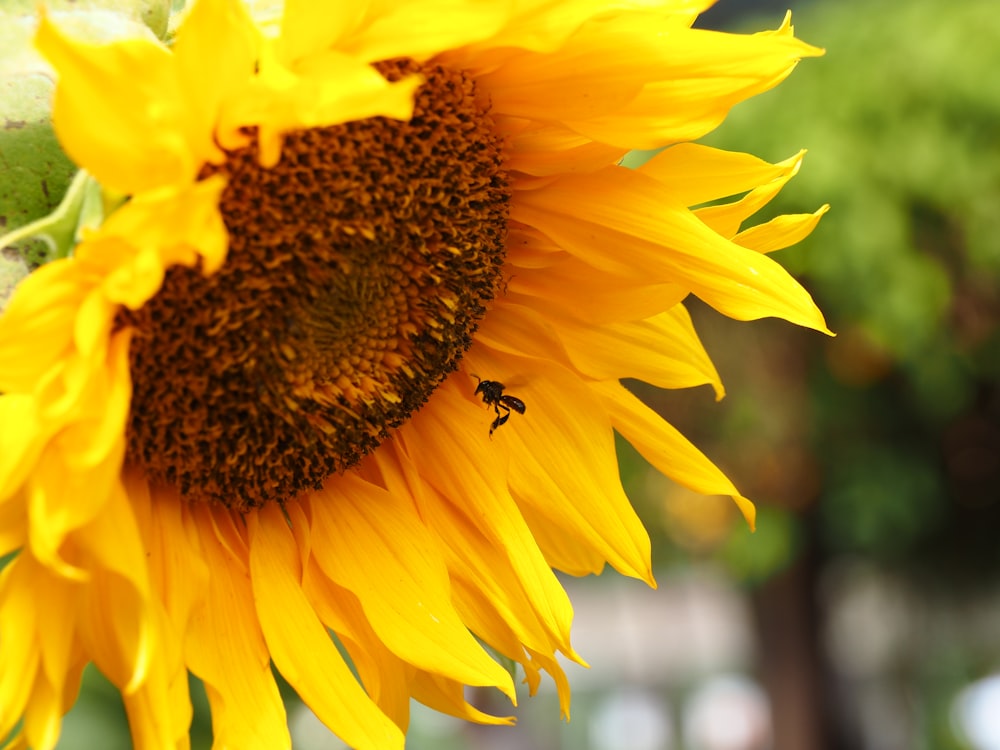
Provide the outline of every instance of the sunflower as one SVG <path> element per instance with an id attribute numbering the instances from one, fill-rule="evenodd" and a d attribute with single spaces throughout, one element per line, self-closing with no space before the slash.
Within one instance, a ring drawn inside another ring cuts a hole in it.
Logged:
<path id="1" fill-rule="evenodd" d="M 518 664 L 532 693 L 548 672 L 568 717 L 569 687 L 556 655 L 581 662 L 570 643 L 571 606 L 552 569 L 576 575 L 600 572 L 605 565 L 653 584 L 648 538 L 620 486 L 613 439 L 616 430 L 663 473 L 698 492 L 732 495 L 752 526 L 753 506 L 694 446 L 619 383 L 626 376 L 667 388 L 721 384 L 681 302 L 690 293 L 737 320 L 774 316 L 825 331 L 824 321 L 807 293 L 766 254 L 808 235 L 824 210 L 740 228 L 798 170 L 802 154 L 775 164 L 690 143 L 719 124 L 732 104 L 778 84 L 802 57 L 821 52 L 795 39 L 788 19 L 775 31 L 743 37 L 691 28 L 706 2 L 425 0 L 351 5 L 289 0 L 269 18 L 254 18 L 238 0 L 197 0 L 169 45 L 135 36 L 95 44 L 75 39 L 43 12 L 35 41 L 58 75 L 52 120 L 64 150 L 117 201 L 67 257 L 42 266 L 19 284 L 0 322 L 0 554 L 11 558 L 0 576 L 0 735 L 37 748 L 53 748 L 86 664 L 93 662 L 121 692 L 136 747 L 185 747 L 191 714 L 187 672 L 205 682 L 218 748 L 288 747 L 290 740 L 273 666 L 332 731 L 357 748 L 402 748 L 411 700 L 472 721 L 509 724 L 466 703 L 464 686 L 493 686 L 515 700 L 513 677 L 484 647 Z M 619 166 L 628 149 L 665 149 L 638 171 Z"/>

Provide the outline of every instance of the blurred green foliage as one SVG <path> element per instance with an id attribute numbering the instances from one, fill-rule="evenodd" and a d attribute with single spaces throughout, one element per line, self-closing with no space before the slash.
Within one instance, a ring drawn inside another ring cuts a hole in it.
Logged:
<path id="1" fill-rule="evenodd" d="M 835 208 L 804 252 L 787 253 L 782 262 L 803 275 L 836 317 L 857 323 L 898 362 L 920 370 L 930 353 L 947 355 L 959 347 L 955 335 L 973 332 L 951 329 L 958 295 L 993 292 L 1000 269 L 1000 214 L 997 210 L 1000 155 L 996 124 L 1000 121 L 1000 87 L 991 85 L 1000 41 L 1000 17 L 994 0 L 960 0 L 949 4 L 947 14 L 934 0 L 879 1 L 862 4 L 821 2 L 806 6 L 795 17 L 797 35 L 828 49 L 826 57 L 802 64 L 781 86 L 738 107 L 708 142 L 728 143 L 770 159 L 783 158 L 802 145 L 810 149 L 804 168 L 777 204 L 781 211 L 811 211 L 827 201 Z"/>
<path id="2" fill-rule="evenodd" d="M 928 568 L 965 561 L 985 570 L 1000 571 L 1000 549 L 984 530 L 1000 520 L 1000 259 L 1000 87 L 994 85 L 996 52 L 1000 47 L 1000 16 L 995 0 L 960 0 L 943 9 L 935 0 L 805 4 L 794 16 L 797 35 L 828 50 L 824 59 L 806 61 L 778 88 L 740 105 L 706 143 L 778 161 L 803 146 L 809 149 L 802 171 L 768 209 L 770 214 L 810 212 L 826 202 L 833 208 L 809 239 L 778 257 L 815 295 L 838 339 L 805 338 L 802 359 L 787 366 L 803 368 L 806 387 L 804 440 L 815 467 L 815 492 L 803 481 L 800 491 L 815 495 L 814 518 L 827 551 L 850 551 Z M 768 373 L 760 373 L 755 388 L 768 390 Z M 708 341 L 714 358 L 721 348 Z M 723 374 L 734 365 L 719 361 Z"/>

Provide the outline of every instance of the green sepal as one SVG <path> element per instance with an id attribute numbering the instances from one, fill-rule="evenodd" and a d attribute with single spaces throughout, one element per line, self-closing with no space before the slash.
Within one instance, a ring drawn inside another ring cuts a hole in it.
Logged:
<path id="1" fill-rule="evenodd" d="M 495 649 L 481 639 L 477 637 L 479 643 L 490 655 L 498 663 L 507 671 L 516 686 L 517 681 L 517 676 L 518 666 L 516 661 L 500 653 Z"/>
<path id="2" fill-rule="evenodd" d="M 23 255 L 31 265 L 36 266 L 69 256 L 73 248 L 79 240 L 83 228 L 100 226 L 108 208 L 99 184 L 85 170 L 79 170 L 73 179 L 62 201 L 56 209 L 47 215 L 0 237 L 0 247 L 21 247 Z"/>

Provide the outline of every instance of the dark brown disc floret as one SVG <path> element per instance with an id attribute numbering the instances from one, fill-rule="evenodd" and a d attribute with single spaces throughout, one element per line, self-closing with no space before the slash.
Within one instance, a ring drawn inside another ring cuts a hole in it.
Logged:
<path id="1" fill-rule="evenodd" d="M 498 286 L 504 255 L 510 193 L 498 135 L 472 80 L 461 71 L 404 62 L 381 63 L 380 71 L 392 80 L 414 71 L 426 76 L 409 123 L 379 118 L 293 132 L 285 136 L 281 161 L 271 169 L 259 166 L 256 144 L 229 153 L 225 163 L 204 173 L 221 172 L 229 179 L 219 204 L 230 238 L 225 266 L 211 276 L 187 266 L 169 268 L 161 290 L 138 311 L 123 311 L 118 324 L 135 328 L 130 354 L 133 395 L 128 428 L 127 462 L 141 467 L 152 481 L 175 484 L 187 499 L 219 502 L 240 510 L 289 499 L 357 463 L 410 416 L 457 365 Z"/>

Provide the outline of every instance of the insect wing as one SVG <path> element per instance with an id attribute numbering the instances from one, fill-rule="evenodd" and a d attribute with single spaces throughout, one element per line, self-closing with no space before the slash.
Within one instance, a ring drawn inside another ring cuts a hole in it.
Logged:
<path id="1" fill-rule="evenodd" d="M 525 403 L 520 399 L 514 396 L 508 395 L 504 395 L 500 397 L 500 402 L 512 410 L 517 412 L 520 414 L 524 414 L 526 409 Z"/>

